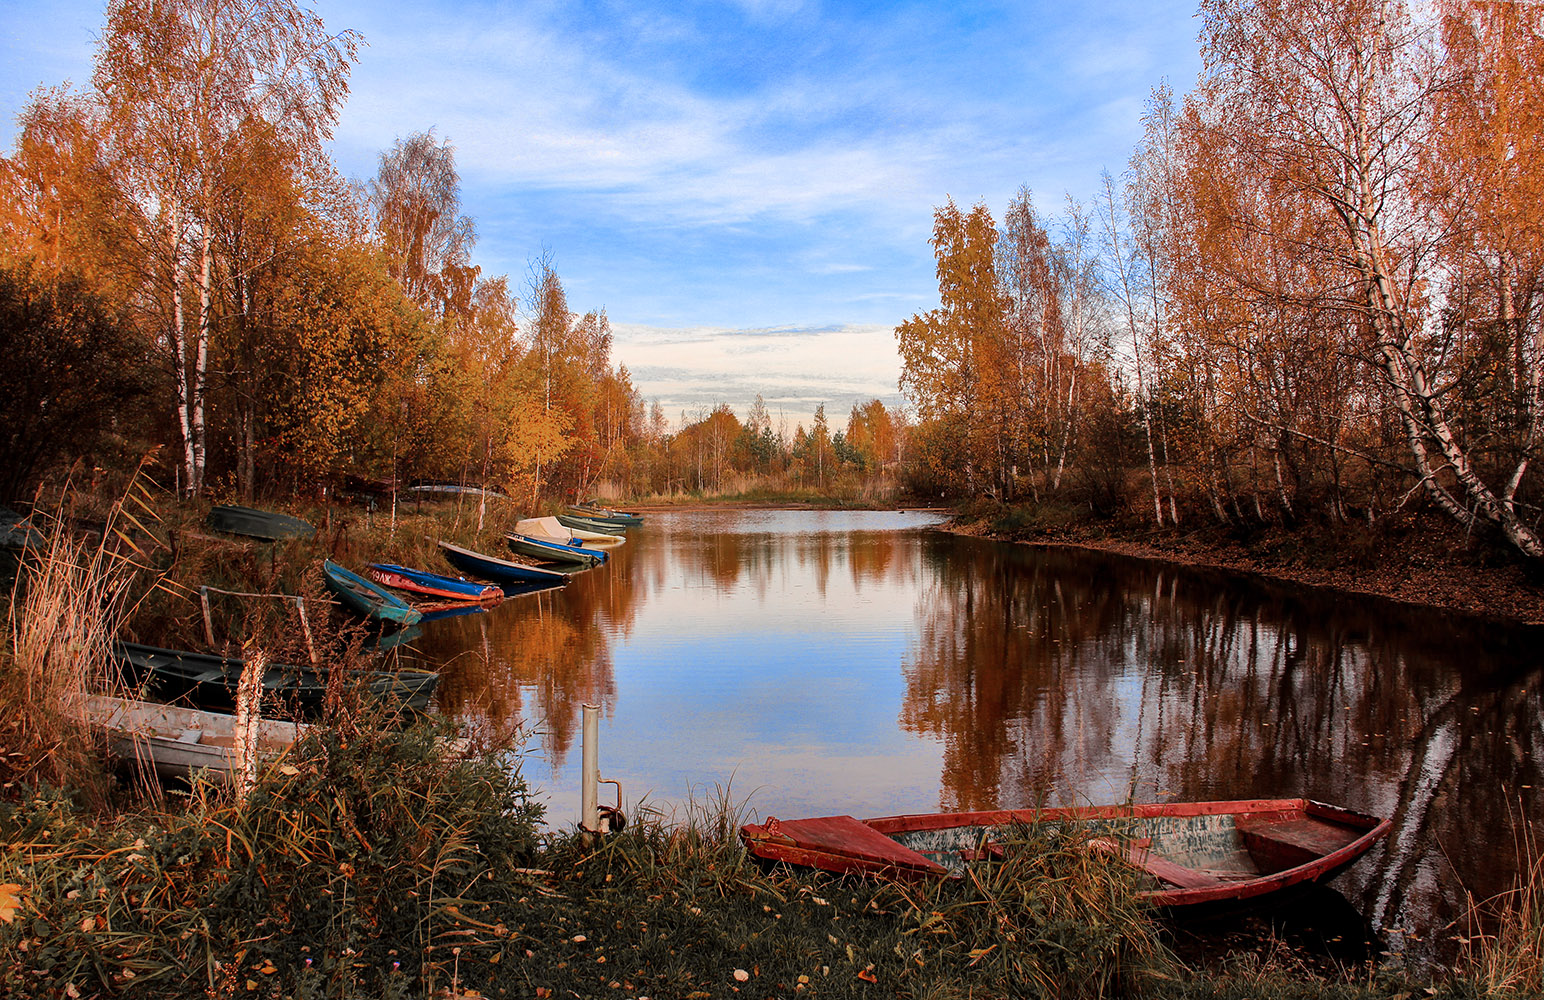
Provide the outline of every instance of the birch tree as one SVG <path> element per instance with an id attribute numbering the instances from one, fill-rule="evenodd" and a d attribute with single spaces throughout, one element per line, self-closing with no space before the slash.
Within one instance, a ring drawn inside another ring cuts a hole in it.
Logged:
<path id="1" fill-rule="evenodd" d="M 1269 0 L 1247 5 L 1204 0 L 1201 10 L 1207 67 L 1200 90 L 1208 141 L 1227 145 L 1244 167 L 1305 197 L 1327 220 L 1316 241 L 1293 249 L 1310 258 L 1321 272 L 1340 276 L 1343 290 L 1336 305 L 1364 331 L 1358 355 L 1378 376 L 1400 423 L 1417 488 L 1466 529 L 1489 525 L 1528 557 L 1544 557 L 1544 540 L 1518 513 L 1518 493 L 1528 472 L 1531 447 L 1488 476 L 1471 449 L 1452 397 L 1461 379 L 1452 336 L 1430 296 L 1443 285 L 1441 265 L 1451 234 L 1433 219 L 1422 194 L 1417 161 L 1438 134 L 1437 99 L 1455 83 L 1430 30 L 1399 3 L 1386 0 Z M 1536 396 L 1525 403 L 1537 413 Z"/>
<path id="2" fill-rule="evenodd" d="M 175 387 L 176 417 L 183 444 L 184 489 L 195 494 L 201 488 L 207 451 L 206 427 L 207 365 L 214 325 L 217 270 L 214 242 L 214 215 L 219 183 L 241 183 L 239 178 L 222 177 L 221 159 L 244 132 L 263 130 L 293 149 L 318 153 L 331 132 L 347 92 L 348 73 L 359 42 L 355 32 L 328 33 L 319 17 L 290 0 L 112 0 L 92 79 L 105 112 L 108 133 L 123 186 L 145 217 L 147 290 L 144 307 L 156 316 Z M 188 288 L 197 296 L 189 319 Z"/>

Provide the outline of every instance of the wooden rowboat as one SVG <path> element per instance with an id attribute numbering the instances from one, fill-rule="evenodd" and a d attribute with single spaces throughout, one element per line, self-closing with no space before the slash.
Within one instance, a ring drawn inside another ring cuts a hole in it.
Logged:
<path id="1" fill-rule="evenodd" d="M 629 526 L 622 524 L 601 521 L 568 513 L 555 515 L 557 521 L 562 525 L 569 528 L 619 536 L 625 536 Z"/>
<path id="2" fill-rule="evenodd" d="M 514 527 L 515 532 L 542 540 L 570 544 L 576 539 L 588 546 L 620 546 L 626 543 L 626 536 L 570 527 L 562 524 L 555 516 L 528 518 L 517 521 Z"/>
<path id="3" fill-rule="evenodd" d="M 368 575 L 376 582 L 397 589 L 448 600 L 498 604 L 504 599 L 502 588 L 491 584 L 450 577 L 398 565 L 377 563 L 367 566 Z"/>
<path id="4" fill-rule="evenodd" d="M 1015 825 L 1038 823 L 1087 827 L 1089 849 L 1110 852 L 1143 872 L 1151 885 L 1141 894 L 1164 907 L 1253 899 L 1303 884 L 1328 880 L 1358 858 L 1387 833 L 1391 822 L 1306 799 L 1283 799 L 907 815 L 864 820 L 841 816 L 747 824 L 739 832 L 748 852 L 759 858 L 840 873 L 854 872 L 903 879 L 943 878 L 961 872 L 968 863 L 1001 857 Z"/>
<path id="5" fill-rule="evenodd" d="M 323 562 L 324 581 L 344 605 L 361 615 L 374 621 L 394 625 L 413 625 L 421 619 L 421 612 L 374 582 L 365 579 L 329 559 Z"/>
<path id="6" fill-rule="evenodd" d="M 112 755 L 152 767 L 161 777 L 188 779 L 199 773 L 215 781 L 228 781 L 240 764 L 235 745 L 235 717 L 231 715 L 95 694 L 86 699 L 86 720 L 107 731 Z M 311 728 L 305 724 L 265 718 L 259 722 L 256 738 L 258 759 L 273 759 L 286 751 Z"/>
<path id="7" fill-rule="evenodd" d="M 244 660 L 119 641 L 112 652 L 128 682 L 147 686 L 154 696 L 167 700 L 187 699 L 205 708 L 224 709 L 234 706 Z M 303 711 L 315 711 L 326 698 L 327 676 L 313 667 L 270 663 L 262 678 L 263 699 L 291 703 Z M 398 700 L 404 706 L 418 711 L 426 708 L 440 677 L 436 672 L 403 668 L 396 671 L 359 671 L 359 681 L 372 697 Z"/>
<path id="8" fill-rule="evenodd" d="M 214 530 L 270 541 L 295 538 L 306 539 L 314 537 L 316 530 L 311 524 L 301 519 L 281 513 L 236 505 L 218 505 L 211 510 L 206 523 Z"/>
<path id="9" fill-rule="evenodd" d="M 506 541 L 510 549 L 517 554 L 559 565 L 553 568 L 569 566 L 587 569 L 603 564 L 608 560 L 607 554 L 600 549 L 545 540 L 517 533 L 506 533 Z"/>
<path id="10" fill-rule="evenodd" d="M 440 540 L 438 544 L 447 561 L 465 573 L 501 584 L 521 584 L 538 583 L 550 586 L 561 586 L 566 584 L 568 579 L 565 574 L 548 569 L 526 565 L 490 556 Z"/>

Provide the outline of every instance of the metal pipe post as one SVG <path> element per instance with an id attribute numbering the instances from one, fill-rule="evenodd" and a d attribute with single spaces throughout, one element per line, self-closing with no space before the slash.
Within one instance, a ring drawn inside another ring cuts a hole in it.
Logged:
<path id="1" fill-rule="evenodd" d="M 581 828 L 588 833 L 600 833 L 600 822 L 598 796 L 599 773 L 598 754 L 599 706 L 585 703 L 582 709 L 581 803 L 582 807 Z"/>

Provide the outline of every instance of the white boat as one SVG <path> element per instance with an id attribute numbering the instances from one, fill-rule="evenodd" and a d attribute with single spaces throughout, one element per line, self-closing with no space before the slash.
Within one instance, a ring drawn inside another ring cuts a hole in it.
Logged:
<path id="1" fill-rule="evenodd" d="M 236 719 L 233 715 L 95 694 L 86 699 L 86 719 L 108 732 L 112 754 L 150 766 L 162 777 L 189 778 L 200 771 L 213 781 L 227 782 L 240 765 L 235 745 Z M 311 728 L 306 724 L 262 718 L 257 732 L 257 753 L 260 760 L 280 756 Z"/>
<path id="2" fill-rule="evenodd" d="M 573 544 L 572 539 L 579 539 L 585 546 L 596 547 L 617 547 L 625 543 L 626 539 L 624 535 L 616 535 L 574 528 L 564 525 L 554 516 L 522 519 L 515 524 L 514 532 L 543 540 L 568 545 Z"/>

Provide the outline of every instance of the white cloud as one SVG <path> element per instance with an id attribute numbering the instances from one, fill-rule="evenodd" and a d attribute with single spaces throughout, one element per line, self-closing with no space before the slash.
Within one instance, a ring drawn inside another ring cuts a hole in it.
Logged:
<path id="1" fill-rule="evenodd" d="M 840 424 L 853 404 L 879 397 L 892 407 L 900 402 L 897 388 L 900 366 L 893 329 L 876 325 L 846 326 L 821 329 L 738 330 L 705 328 L 670 329 L 613 323 L 615 360 L 628 366 L 636 388 L 649 400 L 657 399 L 673 422 L 685 410 L 690 416 L 725 402 L 743 417 L 758 392 L 772 412 L 785 414 L 790 433 L 796 424 L 811 425 L 816 405 L 825 404 L 829 420 Z"/>

